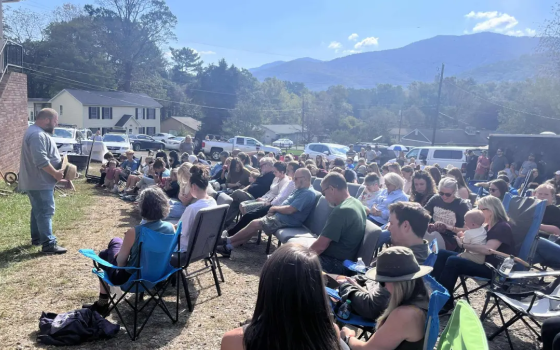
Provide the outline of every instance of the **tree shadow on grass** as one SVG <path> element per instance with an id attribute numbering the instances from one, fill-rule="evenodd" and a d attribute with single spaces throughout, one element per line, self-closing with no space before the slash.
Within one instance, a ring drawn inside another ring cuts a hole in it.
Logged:
<path id="1" fill-rule="evenodd" d="M 119 223 L 116 227 L 126 227 L 128 228 L 136 226 L 140 224 L 141 218 L 137 210 L 136 210 L 132 207 L 124 209 L 120 209 Z"/>
<path id="2" fill-rule="evenodd" d="M 45 255 L 41 251 L 37 251 L 35 247 L 30 244 L 13 247 L 13 248 L 6 250 L 0 252 L 0 270 L 6 268 L 13 263 L 18 263 L 36 258 Z"/>
<path id="3" fill-rule="evenodd" d="M 535 349 L 540 349 L 538 346 L 539 342 L 534 334 L 519 320 L 508 328 L 510 338 L 515 349 L 523 349 L 530 350 Z M 498 318 L 497 323 L 492 317 L 487 317 L 482 324 L 487 337 L 498 330 L 502 325 L 497 312 L 495 311 L 490 315 Z M 492 341 L 488 341 L 489 349 L 510 349 L 509 343 L 505 331 L 495 337 Z M 519 333 L 519 327 L 522 327 L 524 335 L 529 335 L 529 337 L 523 336 L 521 337 Z M 506 322 L 511 318 L 505 315 Z M 532 321 L 527 319 L 528 323 Z M 530 324 L 534 327 L 536 325 Z"/>

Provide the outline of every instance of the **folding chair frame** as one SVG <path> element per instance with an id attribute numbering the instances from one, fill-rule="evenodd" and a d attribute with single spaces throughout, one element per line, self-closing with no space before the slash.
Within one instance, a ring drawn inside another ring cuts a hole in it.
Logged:
<path id="1" fill-rule="evenodd" d="M 218 234 L 214 243 L 212 251 L 209 256 L 204 258 L 205 266 L 202 268 L 190 273 L 187 272 L 193 252 L 192 248 L 196 246 L 196 244 L 202 223 L 202 220 L 199 220 L 195 231 L 197 233 L 190 246 L 185 266 L 181 265 L 180 260 L 181 254 L 178 254 L 179 258 L 179 266 L 183 267 L 181 269 L 180 274 L 188 306 L 190 312 L 192 312 L 194 308 L 188 288 L 188 279 L 195 277 L 203 273 L 205 270 L 210 269 L 212 273 L 218 296 L 221 296 L 221 290 L 216 271 L 217 269 L 219 273 L 221 281 L 225 282 L 224 276 L 221 267 L 219 260 L 216 254 L 216 249 L 218 242 L 222 234 Z M 219 232 L 221 233 L 224 227 L 227 214 L 227 209 L 222 216 Z"/>
<path id="2" fill-rule="evenodd" d="M 138 262 L 138 266 L 134 268 L 127 268 L 137 270 L 129 277 L 134 280 L 129 287 L 125 290 L 121 296 L 117 299 L 117 294 L 112 295 L 108 283 L 98 276 L 98 278 L 109 298 L 109 303 L 110 307 L 107 313 L 107 315 L 114 309 L 132 341 L 137 339 L 157 306 L 159 306 L 174 324 L 178 321 L 179 311 L 179 285 L 176 286 L 175 317 L 173 317 L 162 298 L 171 280 L 170 278 L 155 285 L 154 293 L 145 285 L 140 275 L 140 262 Z M 132 308 L 134 317 L 132 333 L 118 307 L 119 303 L 123 300 Z M 151 308 L 143 323 L 138 329 L 138 315 L 153 299 L 155 303 Z M 150 297 L 143 306 L 139 308 L 139 304 L 143 299 L 143 292 L 149 293 Z M 134 304 L 125 298 L 128 293 L 135 293 Z M 93 263 L 96 270 L 102 270 L 99 264 L 94 261 Z M 143 242 L 139 244 L 139 257 L 141 254 Z M 180 244 L 180 233 L 178 239 L 178 247 Z M 141 293 L 139 289 L 140 285 L 143 290 Z M 178 271 L 174 273 L 176 275 L 182 271 Z"/>
<path id="3" fill-rule="evenodd" d="M 463 294 L 454 297 L 455 299 L 459 299 L 460 298 L 465 297 L 468 303 L 470 304 L 470 302 L 469 295 L 481 289 L 485 289 L 486 288 L 491 284 L 490 280 L 486 281 L 482 284 L 475 288 L 471 290 L 469 290 L 466 284 L 466 280 L 472 276 L 464 275 L 460 275 L 459 278 L 459 284 L 456 285 L 453 291 L 453 293 L 457 292 L 461 287 L 463 290 Z"/>
<path id="4" fill-rule="evenodd" d="M 497 309 L 502 323 L 501 327 L 489 336 L 486 338 L 491 341 L 502 332 L 505 332 L 509 344 L 511 349 L 514 349 L 508 329 L 509 326 L 520 320 L 535 334 L 538 340 L 541 341 L 540 331 L 541 325 L 536 319 L 529 314 L 538 296 L 550 298 L 550 296 L 546 296 L 539 292 L 535 292 L 526 313 L 512 307 L 506 303 L 504 303 L 507 308 L 514 313 L 514 316 L 506 322 L 500 304 L 500 298 L 492 292 L 490 290 L 487 294 L 485 304 L 480 317 L 482 323 L 494 308 Z M 535 325 L 537 329 L 533 328 L 523 317 L 528 317 Z M 494 305 L 486 311 L 491 298 L 494 298 Z"/>

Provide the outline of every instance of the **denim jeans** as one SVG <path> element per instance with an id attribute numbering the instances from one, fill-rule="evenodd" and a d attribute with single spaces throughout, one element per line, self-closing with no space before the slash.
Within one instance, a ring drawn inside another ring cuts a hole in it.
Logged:
<path id="1" fill-rule="evenodd" d="M 560 268 L 560 245 L 553 242 L 547 239 L 539 238 L 537 246 L 534 257 L 532 263 L 535 264 L 539 264 L 555 269 L 555 270 Z"/>
<path id="2" fill-rule="evenodd" d="M 52 231 L 52 219 L 55 212 L 54 189 L 52 190 L 32 190 L 26 191 L 30 200 L 32 209 L 30 222 L 32 243 L 35 244 L 41 244 L 44 248 L 48 248 L 57 244 L 57 240 Z"/>
<path id="3" fill-rule="evenodd" d="M 457 252 L 445 250 L 439 250 L 438 255 L 431 274 L 441 285 L 447 289 L 451 297 L 446 305 L 453 306 L 453 291 L 458 278 L 461 275 L 466 275 L 475 277 L 492 278 L 492 271 L 483 264 L 478 264 L 469 260 L 459 257 Z"/>

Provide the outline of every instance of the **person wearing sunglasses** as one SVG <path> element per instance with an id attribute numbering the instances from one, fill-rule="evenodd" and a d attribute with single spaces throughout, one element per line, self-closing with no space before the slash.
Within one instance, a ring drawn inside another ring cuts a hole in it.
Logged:
<path id="1" fill-rule="evenodd" d="M 508 222 L 509 218 L 499 198 L 492 196 L 488 196 L 481 198 L 478 202 L 478 209 L 482 211 L 485 218 L 484 226 L 487 232 L 486 244 L 470 244 L 462 243 L 461 239 L 456 236 L 456 241 L 458 245 L 466 250 L 485 255 L 485 263 L 488 263 L 498 268 L 501 262 L 490 250 L 495 250 L 509 255 L 514 253 L 514 243 L 512 230 Z M 453 291 L 459 275 L 466 275 L 490 279 L 492 278 L 492 270 L 484 264 L 479 264 L 461 257 L 454 251 L 440 249 L 431 275 L 444 287 L 449 291 Z M 453 293 L 450 293 L 451 297 L 443 309 L 443 313 L 453 309 Z"/>
<path id="2" fill-rule="evenodd" d="M 470 209 L 467 201 L 458 197 L 458 184 L 456 180 L 447 176 L 441 180 L 438 186 L 439 192 L 429 200 L 425 207 L 432 217 L 432 224 L 428 227 L 428 232 L 438 232 L 445 242 L 445 248 L 449 250 L 455 250 L 457 246 L 455 238 L 455 234 L 451 228 L 464 226 L 464 216 Z"/>

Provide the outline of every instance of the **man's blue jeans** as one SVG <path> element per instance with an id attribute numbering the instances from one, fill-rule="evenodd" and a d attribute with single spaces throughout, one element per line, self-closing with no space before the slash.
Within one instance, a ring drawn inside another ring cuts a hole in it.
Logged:
<path id="1" fill-rule="evenodd" d="M 56 245 L 57 241 L 56 237 L 52 234 L 52 219 L 55 212 L 54 189 L 52 190 L 33 190 L 27 191 L 31 204 L 31 222 L 30 220 L 32 244 L 41 245 L 46 248 Z"/>
<path id="2" fill-rule="evenodd" d="M 547 239 L 543 238 L 539 238 L 537 246 L 534 257 L 532 263 L 535 264 L 539 264 L 555 269 L 560 269 L 560 245 L 553 242 Z"/>

